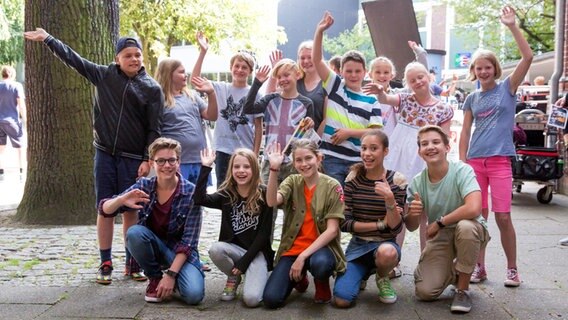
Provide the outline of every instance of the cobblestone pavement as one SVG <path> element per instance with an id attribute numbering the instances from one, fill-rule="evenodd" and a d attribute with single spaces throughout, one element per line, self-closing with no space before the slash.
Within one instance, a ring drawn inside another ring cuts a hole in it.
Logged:
<path id="1" fill-rule="evenodd" d="M 66 227 L 28 227 L 22 228 L 0 227 L 0 284 L 7 284 L 17 286 L 29 285 L 44 286 L 80 286 L 89 285 L 94 282 L 94 276 L 99 264 L 99 259 L 95 225 Z M 219 210 L 204 208 L 204 214 L 199 247 L 202 260 L 209 261 L 208 250 L 212 243 L 217 241 L 220 225 L 221 214 Z M 135 282 L 125 280 L 121 274 L 124 264 L 124 244 L 122 234 L 122 226 L 118 223 L 115 227 L 115 234 L 113 242 L 113 261 L 115 268 L 113 275 L 114 280 L 125 286 L 137 286 Z M 282 212 L 280 211 L 276 224 L 273 246 L 277 248 L 280 237 L 282 221 Z M 223 274 L 211 263 L 211 271 L 206 273 L 207 279 L 225 278 Z M 348 241 L 349 235 L 345 234 L 344 244 Z"/>

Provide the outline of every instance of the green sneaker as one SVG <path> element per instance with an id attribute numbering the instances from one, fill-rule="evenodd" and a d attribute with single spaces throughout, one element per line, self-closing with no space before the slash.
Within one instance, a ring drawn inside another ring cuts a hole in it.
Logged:
<path id="1" fill-rule="evenodd" d="M 221 296 L 221 300 L 224 301 L 231 301 L 235 299 L 237 292 L 238 287 L 241 281 L 241 276 L 228 276 L 226 284 Z"/>
<path id="2" fill-rule="evenodd" d="M 377 277 L 376 279 L 376 283 L 379 290 L 379 300 L 384 303 L 389 304 L 395 303 L 397 299 L 397 296 L 395 291 L 392 287 L 390 280 L 388 276 L 381 278 Z"/>
<path id="3" fill-rule="evenodd" d="M 111 284 L 112 280 L 112 270 L 113 272 L 112 262 L 108 261 L 102 262 L 98 270 L 96 279 L 96 283 L 106 285 Z"/>

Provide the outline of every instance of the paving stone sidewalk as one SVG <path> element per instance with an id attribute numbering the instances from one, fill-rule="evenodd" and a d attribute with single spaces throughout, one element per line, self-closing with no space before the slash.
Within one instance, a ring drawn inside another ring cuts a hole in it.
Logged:
<path id="1" fill-rule="evenodd" d="M 272 312 L 263 308 L 248 309 L 238 301 L 226 303 L 218 300 L 225 278 L 214 266 L 206 275 L 206 300 L 198 307 L 187 307 L 176 301 L 159 304 L 148 304 L 143 301 L 144 285 L 123 278 L 121 274 L 124 253 L 121 228 L 117 224 L 113 252 L 115 264 L 114 282 L 109 287 L 94 284 L 94 274 L 99 263 L 95 226 L 34 228 L 24 227 L 0 227 L 0 319 L 185 319 L 190 318 L 211 319 L 227 318 L 232 319 L 346 319 L 351 318 L 368 319 L 380 317 L 386 319 L 448 319 L 457 317 L 448 312 L 453 292 L 446 290 L 439 301 L 431 303 L 417 302 L 413 293 L 413 271 L 418 259 L 417 233 L 410 233 L 403 249 L 402 266 L 403 276 L 393 282 L 399 298 L 394 305 L 385 305 L 378 302 L 374 279 L 370 280 L 366 290 L 361 293 L 357 306 L 349 310 L 340 310 L 328 305 L 313 305 L 313 283 L 306 294 L 293 293 L 286 307 Z M 472 319 L 568 319 L 568 248 L 558 245 L 558 239 L 568 236 L 568 197 L 556 194 L 550 205 L 539 204 L 535 197 L 537 186 L 527 185 L 521 194 L 514 194 L 513 217 L 517 232 L 519 270 L 523 281 L 522 287 L 515 289 L 504 288 L 505 260 L 493 218 L 490 222 L 490 232 L 493 238 L 488 247 L 487 263 L 489 280 L 480 285 L 472 285 L 471 290 L 474 300 L 474 308 L 470 314 L 463 316 Z M 200 243 L 200 252 L 207 261 L 207 248 L 217 239 L 220 217 L 219 211 L 206 209 Z M 281 214 L 277 222 L 275 247 L 280 236 Z M 349 238 L 345 234 L 343 244 Z"/>

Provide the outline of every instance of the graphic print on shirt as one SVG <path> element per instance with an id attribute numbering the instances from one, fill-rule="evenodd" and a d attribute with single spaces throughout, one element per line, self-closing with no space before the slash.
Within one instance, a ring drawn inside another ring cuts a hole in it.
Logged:
<path id="1" fill-rule="evenodd" d="M 476 120 L 475 123 L 477 129 L 490 129 L 494 128 L 498 126 L 498 121 L 500 113 L 502 112 L 499 106 L 501 99 L 501 95 L 496 91 L 485 94 L 482 92 L 476 97 L 475 102 L 477 106 L 474 116 Z"/>
<path id="2" fill-rule="evenodd" d="M 245 205 L 246 203 L 242 201 L 233 207 L 231 214 L 231 221 L 233 232 L 236 236 L 237 235 L 244 232 L 252 228 L 255 230 L 258 228 L 260 215 L 253 215 L 252 212 L 246 211 Z"/>
<path id="3" fill-rule="evenodd" d="M 226 103 L 227 107 L 220 112 L 221 116 L 229 122 L 229 127 L 231 131 L 235 132 L 239 125 L 244 125 L 248 124 L 247 116 L 243 114 L 242 110 L 246 97 L 243 97 L 237 102 L 234 101 L 231 94 L 227 99 Z"/>

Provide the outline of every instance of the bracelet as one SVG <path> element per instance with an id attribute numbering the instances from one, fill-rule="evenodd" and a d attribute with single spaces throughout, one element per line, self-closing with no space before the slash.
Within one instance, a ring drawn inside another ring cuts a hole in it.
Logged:
<path id="1" fill-rule="evenodd" d="M 396 202 L 395 205 L 388 205 L 385 201 L 385 206 L 387 210 L 394 210 L 396 206 Z"/>
<path id="2" fill-rule="evenodd" d="M 275 169 L 273 168 L 271 166 L 269 170 L 273 172 L 278 172 L 281 170 L 278 168 L 279 169 Z"/>

